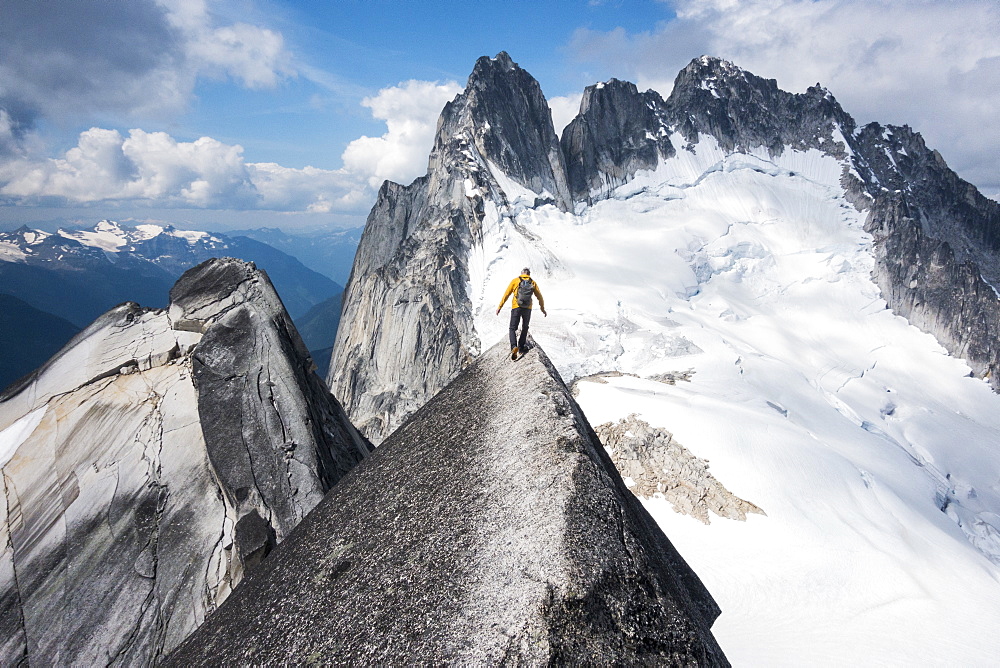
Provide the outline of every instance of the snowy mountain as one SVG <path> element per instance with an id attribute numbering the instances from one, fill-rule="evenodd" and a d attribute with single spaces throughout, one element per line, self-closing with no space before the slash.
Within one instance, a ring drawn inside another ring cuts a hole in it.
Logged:
<path id="1" fill-rule="evenodd" d="M 18 288 L 30 293 L 28 281 L 20 276 L 39 274 L 39 268 L 55 272 L 64 285 L 78 284 L 92 291 L 104 289 L 94 297 L 122 297 L 85 316 L 74 314 L 63 316 L 82 326 L 112 305 L 129 299 L 153 306 L 165 305 L 170 286 L 186 270 L 210 258 L 229 256 L 257 263 L 265 270 L 278 289 L 291 315 L 296 318 L 314 305 L 338 292 L 341 288 L 332 281 L 307 268 L 294 258 L 263 243 L 244 237 L 234 237 L 200 231 L 179 230 L 168 225 L 143 224 L 128 226 L 105 220 L 88 229 L 60 230 L 53 234 L 24 227 L 9 233 L 0 233 L 0 271 L 6 287 L 17 281 Z M 41 302 L 38 307 L 58 314 L 63 305 L 46 308 L 56 297 L 45 292 L 32 299 L 22 298 L 32 303 Z"/>
<path id="2" fill-rule="evenodd" d="M 314 372 L 312 361 L 266 275 L 247 262 L 227 259 L 209 261 L 184 273 L 172 289 L 169 309 L 145 309 L 129 302 L 104 313 L 33 374 L 12 385 L 0 397 L 0 665 L 150 665 L 158 662 L 193 630 L 369 450 Z"/>
<path id="3" fill-rule="evenodd" d="M 297 232 L 286 232 L 279 228 L 262 228 L 239 230 L 229 230 L 228 237 L 244 236 L 266 244 L 296 258 L 306 266 L 342 285 L 346 283 L 349 277 L 357 247 L 363 228 L 333 229 L 324 228 Z"/>
<path id="4" fill-rule="evenodd" d="M 712 630 L 735 665 L 986 664 L 1000 652 L 1000 608 L 1000 432 L 997 366 L 999 206 L 964 182 L 910 128 L 857 124 L 820 85 L 796 95 L 722 60 L 698 58 L 679 74 L 669 99 L 615 80 L 587 88 L 579 115 L 557 139 L 538 84 L 504 53 L 477 61 L 467 88 L 443 110 L 427 174 L 408 186 L 385 183 L 361 239 L 330 368 L 329 383 L 356 425 L 378 442 L 482 353 L 506 337 L 506 317 L 493 314 L 508 280 L 529 265 L 544 294 L 550 317 L 532 319 L 532 332 L 564 377 L 574 379 L 579 403 L 640 493 L 653 516 L 707 585 L 723 611 Z M 669 471 L 663 461 L 667 451 L 691 463 Z M 701 486 L 716 490 L 703 496 L 676 492 Z"/>
<path id="5" fill-rule="evenodd" d="M 108 247 L 115 248 L 113 238 L 100 239 L 101 230 L 112 226 L 111 222 L 96 225 L 92 235 L 81 233 L 71 237 L 22 227 L 12 232 L 0 233 L 0 276 L 3 292 L 15 296 L 39 309 L 66 319 L 79 327 L 84 327 L 110 307 L 128 300 L 159 306 L 165 305 L 170 286 L 174 280 L 167 269 L 128 253 L 119 256 L 106 251 Z"/>
<path id="6" fill-rule="evenodd" d="M 102 220 L 90 229 L 60 230 L 54 234 L 23 227 L 13 232 L 0 233 L 0 292 L 13 296 L 54 317 L 64 318 L 78 327 L 84 327 L 109 308 L 126 301 L 134 301 L 152 307 L 166 306 L 171 285 L 184 271 L 210 258 L 228 256 L 254 262 L 268 273 L 293 319 L 304 316 L 312 307 L 341 293 L 341 286 L 306 267 L 296 259 L 263 243 L 244 237 L 232 237 L 151 224 L 129 226 Z M 28 355 L 31 342 L 24 340 L 24 330 L 0 328 L 0 335 L 16 343 L 11 349 L 19 356 L 19 368 L 33 369 L 48 358 Z M 316 348 L 330 347 L 333 341 L 332 329 L 325 338 L 321 336 Z M 1 388 L 16 379 L 18 375 L 1 375 Z M 67 336 L 55 342 L 49 354 L 69 340 Z"/>

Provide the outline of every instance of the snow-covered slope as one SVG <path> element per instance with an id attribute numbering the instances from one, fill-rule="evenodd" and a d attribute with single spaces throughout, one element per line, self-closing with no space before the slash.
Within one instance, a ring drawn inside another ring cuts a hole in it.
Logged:
<path id="1" fill-rule="evenodd" d="M 615 370 L 623 375 L 578 382 L 579 402 L 594 425 L 634 415 L 668 431 L 698 457 L 710 459 L 713 475 L 733 493 L 765 510 L 744 523 L 716 518 L 709 526 L 673 511 L 665 500 L 653 498 L 646 505 L 720 603 L 723 613 L 713 629 L 734 665 L 984 665 L 1000 653 L 1000 482 L 1000 398 L 935 341 L 889 310 L 873 280 L 873 238 L 863 230 L 864 217 L 846 199 L 841 183 L 844 162 L 817 151 L 727 153 L 709 136 L 615 190 L 609 198 L 564 214 L 553 206 L 527 208 L 534 197 L 508 178 L 504 184 L 514 217 L 486 216 L 482 249 L 472 263 L 470 288 L 483 350 L 506 336 L 506 319 L 493 313 L 509 278 L 528 264 L 545 295 L 549 318 L 534 317 L 531 330 L 567 379 Z M 691 379 L 670 384 L 651 379 L 672 373 Z"/>
<path id="2" fill-rule="evenodd" d="M 357 290 L 357 305 L 344 313 L 341 330 L 355 333 L 354 347 L 337 343 L 331 373 L 351 417 L 388 431 L 477 355 L 506 337 L 507 317 L 494 312 L 506 284 L 527 264 L 540 285 L 550 317 L 535 313 L 531 329 L 567 381 L 575 379 L 580 403 L 592 425 L 605 424 L 613 457 L 645 490 L 663 484 L 665 496 L 646 503 L 724 610 L 714 630 L 735 665 L 983 665 L 1000 653 L 1000 479 L 1000 386 L 1000 301 L 994 288 L 1000 275 L 1000 207 L 957 177 L 912 129 L 871 124 L 861 128 L 820 85 L 796 95 L 722 60 L 700 57 L 683 69 L 668 100 L 615 80 L 587 88 L 579 114 L 560 138 L 559 155 L 517 134 L 548 135 L 549 116 L 500 103 L 471 105 L 482 114 L 453 115 L 462 102 L 518 100 L 538 86 L 505 55 L 478 61 L 465 93 L 444 111 L 436 145 L 455 148 L 432 153 L 428 174 L 406 187 L 386 183 L 368 222 L 347 293 Z M 570 204 L 518 168 L 564 164 Z M 679 457 L 662 476 L 649 468 L 669 452 Z M 448 185 L 429 207 L 426 183 Z M 745 522 L 719 518 L 701 524 L 713 508 Z M 353 367 L 337 367 L 337 350 Z M 475 141 L 488 129 L 497 141 Z M 485 77 L 499 65 L 505 77 Z"/>

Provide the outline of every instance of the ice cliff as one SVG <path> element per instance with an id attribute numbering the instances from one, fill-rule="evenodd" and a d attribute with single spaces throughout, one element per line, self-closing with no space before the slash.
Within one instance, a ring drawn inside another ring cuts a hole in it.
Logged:
<path id="1" fill-rule="evenodd" d="M 107 312 L 79 334 L 45 365 L 0 396 L 0 461 L 3 491 L 0 501 L 0 665 L 153 664 L 184 639 L 321 499 L 324 493 L 366 454 L 369 445 L 352 429 L 341 408 L 312 371 L 312 362 L 266 275 L 247 262 L 213 259 L 186 272 L 172 289 L 169 309 L 152 311 L 127 302 Z"/>
<path id="2" fill-rule="evenodd" d="M 395 431 L 369 458 L 345 477 L 273 553 L 166 663 L 173 666 L 319 663 L 361 665 L 457 664 L 462 665 L 729 665 L 709 630 L 719 611 L 712 597 L 624 484 L 584 416 L 543 351 L 536 347 L 515 364 L 509 361 L 504 343 L 489 349 Z"/>

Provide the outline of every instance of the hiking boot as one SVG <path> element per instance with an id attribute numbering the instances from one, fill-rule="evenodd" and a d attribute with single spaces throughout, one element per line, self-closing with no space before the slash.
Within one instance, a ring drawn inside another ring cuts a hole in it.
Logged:
<path id="1" fill-rule="evenodd" d="M 512 361 L 516 361 L 518 359 L 519 349 L 518 347 L 514 347 L 511 351 L 511 355 L 510 356 Z"/>

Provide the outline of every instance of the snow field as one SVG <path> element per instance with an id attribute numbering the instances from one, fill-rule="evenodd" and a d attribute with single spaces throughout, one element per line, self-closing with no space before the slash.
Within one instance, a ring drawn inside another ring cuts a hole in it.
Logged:
<path id="1" fill-rule="evenodd" d="M 710 460 L 712 474 L 733 493 L 763 508 L 767 516 L 750 516 L 746 523 L 715 518 L 710 526 L 674 512 L 662 498 L 645 504 L 716 598 L 724 611 L 713 630 L 734 665 L 991 665 L 1000 653 L 1000 476 L 1000 398 L 928 336 L 888 310 L 870 276 L 874 263 L 862 215 L 845 201 L 839 182 L 844 163 L 815 151 L 727 156 L 706 139 L 617 190 L 612 197 L 567 215 L 550 206 L 533 209 L 515 206 L 512 221 L 493 208 L 480 255 L 470 258 L 476 325 L 484 349 L 506 335 L 507 315 L 495 316 L 496 303 L 511 278 L 527 263 L 544 292 L 550 317 L 533 316 L 531 329 L 568 381 L 604 370 L 638 375 L 579 383 L 579 402 L 593 425 L 634 414 L 669 431 L 694 454 Z M 672 386 L 646 379 L 653 374 L 693 369 L 692 380 Z M 509 201 L 531 201 L 521 192 Z"/>

